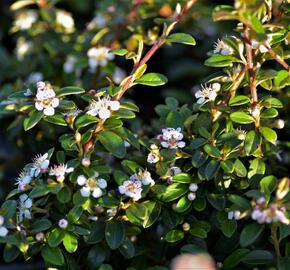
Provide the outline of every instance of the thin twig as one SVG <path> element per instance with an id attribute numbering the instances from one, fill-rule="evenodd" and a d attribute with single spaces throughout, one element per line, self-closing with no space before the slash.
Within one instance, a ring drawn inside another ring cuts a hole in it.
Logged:
<path id="1" fill-rule="evenodd" d="M 270 47 L 266 45 L 263 46 L 267 46 L 266 47 L 273 58 L 286 69 L 289 71 L 290 71 L 290 67 L 289 66 L 283 58 L 279 55 Z"/>
<path id="2" fill-rule="evenodd" d="M 277 257 L 281 257 L 281 254 L 279 245 L 279 241 L 277 235 L 277 225 L 272 225 L 271 228 L 271 237 L 273 241 L 274 249 L 275 247 L 275 252 L 277 256 Z"/>

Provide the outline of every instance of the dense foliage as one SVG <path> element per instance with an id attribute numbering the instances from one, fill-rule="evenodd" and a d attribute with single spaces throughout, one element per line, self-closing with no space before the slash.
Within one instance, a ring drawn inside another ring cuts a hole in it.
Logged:
<path id="1" fill-rule="evenodd" d="M 11 7 L 16 16 L 11 31 L 18 34 L 16 56 L 18 62 L 6 61 L 9 67 L 20 64 L 29 67 L 13 74 L 19 80 L 17 85 L 7 84 L 1 88 L 1 121 L 13 120 L 9 128 L 25 141 L 26 135 L 19 131 L 19 124 L 26 131 L 42 135 L 32 139 L 46 147 L 51 140 L 55 146 L 36 156 L 24 167 L 16 181 L 16 188 L 9 193 L 0 210 L 0 242 L 4 244 L 3 259 L 12 263 L 21 253 L 25 260 L 41 255 L 48 266 L 68 269 L 122 269 L 167 269 L 171 258 L 180 253 L 193 253 L 208 252 L 213 256 L 219 269 L 252 269 L 258 267 L 277 269 L 288 269 L 290 264 L 289 143 L 289 132 L 276 132 L 287 126 L 287 111 L 289 107 L 289 38 L 289 3 L 269 0 L 236 0 L 234 4 L 216 6 L 213 11 L 213 21 L 234 21 L 236 25 L 232 33 L 217 40 L 204 64 L 210 68 L 211 73 L 200 87 L 195 86 L 193 99 L 183 106 L 177 98 L 169 97 L 154 109 L 159 118 L 152 121 L 152 126 L 145 126 L 136 114 L 142 115 L 142 103 L 140 109 L 127 95 L 141 87 L 145 89 L 164 85 L 169 81 L 165 75 L 149 71 L 150 59 L 161 47 L 186 45 L 195 50 L 196 40 L 178 26 L 182 20 L 186 20 L 196 1 L 186 1 L 173 7 L 176 3 L 167 4 L 134 2 L 129 13 L 125 6 L 117 11 L 115 6 L 104 1 L 101 11 L 87 25 L 85 30 L 80 31 L 69 13 L 56 7 L 57 1 L 15 1 Z M 133 67 L 129 75 L 113 62 L 119 59 L 133 61 Z M 118 21 L 125 13 L 128 21 Z M 146 97 L 155 98 L 152 90 Z M 156 9 L 163 18 L 156 18 Z M 173 60 L 169 69 L 175 69 Z M 41 67 L 43 72 L 34 72 Z"/>

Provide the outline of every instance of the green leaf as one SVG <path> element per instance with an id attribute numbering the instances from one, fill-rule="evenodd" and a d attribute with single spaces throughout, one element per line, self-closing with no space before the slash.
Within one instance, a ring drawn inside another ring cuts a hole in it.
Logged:
<path id="1" fill-rule="evenodd" d="M 52 248 L 48 246 L 44 246 L 41 251 L 41 254 L 44 260 L 50 264 L 58 266 L 61 266 L 65 263 L 63 255 L 60 249 L 55 247 L 53 248 Z"/>
<path id="2" fill-rule="evenodd" d="M 57 199 L 62 203 L 66 203 L 70 201 L 72 195 L 70 189 L 66 186 L 64 186 L 57 194 Z"/>
<path id="3" fill-rule="evenodd" d="M 181 173 L 174 175 L 173 178 L 174 181 L 180 183 L 190 183 L 192 182 L 192 178 L 189 174 L 185 173 Z"/>
<path id="4" fill-rule="evenodd" d="M 245 249 L 241 248 L 236 250 L 224 260 L 224 268 L 227 269 L 231 269 L 240 263 L 243 258 L 248 254 L 249 254 L 250 250 L 249 249 Z"/>
<path id="5" fill-rule="evenodd" d="M 168 232 L 165 237 L 166 241 L 172 243 L 176 242 L 180 240 L 184 237 L 184 232 L 180 230 L 172 230 Z"/>
<path id="6" fill-rule="evenodd" d="M 214 8 L 213 14 L 212 16 L 214 21 L 229 20 L 238 20 L 239 18 L 238 14 L 234 7 L 229 5 L 219 5 Z"/>
<path id="7" fill-rule="evenodd" d="M 213 54 L 210 58 L 205 61 L 204 63 L 206 66 L 215 67 L 225 67 L 232 66 L 233 62 L 240 62 L 240 60 L 233 56 L 229 55 Z"/>
<path id="8" fill-rule="evenodd" d="M 100 245 L 96 245 L 92 247 L 88 253 L 87 262 L 88 260 L 88 265 L 95 267 L 91 269 L 96 269 L 96 267 L 97 267 L 103 263 L 105 259 L 108 254 L 107 249 L 104 249 L 104 247 Z"/>
<path id="9" fill-rule="evenodd" d="M 63 240 L 63 244 L 66 250 L 70 253 L 72 253 L 76 251 L 78 247 L 78 241 L 76 236 L 71 233 L 67 232 L 66 232 Z"/>
<path id="10" fill-rule="evenodd" d="M 247 170 L 243 163 L 238 159 L 237 158 L 234 164 L 234 170 L 237 176 L 240 177 L 245 177 L 247 174 Z"/>
<path id="11" fill-rule="evenodd" d="M 171 126 L 169 127 L 177 128 L 183 126 L 183 122 L 182 115 L 178 112 L 174 111 L 170 111 L 172 112 L 169 112 L 165 120 L 166 126 Z"/>
<path id="12" fill-rule="evenodd" d="M 126 239 L 123 243 L 119 248 L 120 251 L 125 258 L 129 259 L 133 257 L 134 257 L 135 253 L 135 248 L 133 244 L 130 240 Z"/>
<path id="13" fill-rule="evenodd" d="M 120 108 L 122 108 L 136 112 L 139 112 L 140 111 L 138 106 L 131 102 L 123 102 L 120 104 Z"/>
<path id="14" fill-rule="evenodd" d="M 276 118 L 274 117 L 278 116 L 279 113 L 278 113 L 277 109 L 273 108 L 269 108 L 267 109 L 262 112 L 260 117 L 263 118 Z"/>
<path id="15" fill-rule="evenodd" d="M 123 140 L 115 133 L 111 131 L 104 131 L 98 134 L 98 136 L 99 140 L 108 151 L 118 158 L 124 158 L 126 154 L 126 149 Z"/>
<path id="16" fill-rule="evenodd" d="M 229 237 L 230 238 L 235 232 L 237 228 L 237 224 L 236 220 L 232 220 L 224 219 L 221 224 L 221 229 L 225 236 Z"/>
<path id="17" fill-rule="evenodd" d="M 225 196 L 221 194 L 217 194 L 211 193 L 207 195 L 207 198 L 210 204 L 216 209 L 220 211 L 222 211 L 225 207 L 226 202 L 225 200 Z"/>
<path id="18" fill-rule="evenodd" d="M 137 225 L 143 225 L 143 223 L 145 219 L 148 214 L 147 215 L 148 209 L 144 205 L 136 203 L 135 203 L 131 205 L 130 205 L 128 209 L 126 211 L 126 215 L 130 222 Z"/>
<path id="19" fill-rule="evenodd" d="M 264 226 L 257 223 L 253 223 L 245 226 L 242 231 L 240 237 L 240 244 L 243 248 L 244 247 L 248 246 L 256 241 L 256 240 L 261 234 L 263 232 Z"/>
<path id="20" fill-rule="evenodd" d="M 210 179 L 214 178 L 214 177 L 219 169 L 220 165 L 221 164 L 217 161 L 213 159 L 206 165 L 205 172 L 205 176 L 207 180 L 211 180 Z"/>
<path id="21" fill-rule="evenodd" d="M 254 250 L 247 254 L 241 261 L 244 263 L 252 265 L 263 264 L 267 264 L 271 263 L 274 258 L 271 252 L 264 250 Z"/>
<path id="22" fill-rule="evenodd" d="M 59 228 L 54 228 L 56 229 L 53 229 L 49 235 L 48 240 L 48 242 L 49 246 L 54 248 L 58 246 L 63 240 L 65 236 L 65 231 L 63 229 Z"/>
<path id="23" fill-rule="evenodd" d="M 210 144 L 206 144 L 205 146 L 204 144 L 204 151 L 210 156 L 215 158 L 219 158 L 221 157 L 221 153 L 220 153 L 219 149 L 214 146 Z"/>
<path id="24" fill-rule="evenodd" d="M 159 203 L 154 201 L 147 201 L 142 203 L 146 208 L 147 209 L 146 214 L 144 218 L 143 225 L 144 228 L 147 228 L 154 224 L 155 222 L 158 218 L 161 212 L 161 207 Z"/>
<path id="25" fill-rule="evenodd" d="M 129 51 L 126 49 L 114 49 L 116 50 L 112 50 L 109 52 L 115 55 L 122 56 L 126 55 Z"/>
<path id="26" fill-rule="evenodd" d="M 33 234 L 40 233 L 38 232 L 43 232 L 51 227 L 52 224 L 51 223 L 48 219 L 44 218 L 37 220 L 33 222 L 30 228 L 30 232 Z"/>
<path id="27" fill-rule="evenodd" d="M 10 263 L 16 259 L 20 254 L 20 250 L 15 246 L 14 245 L 6 244 L 3 251 L 3 259 L 6 263 Z"/>
<path id="28" fill-rule="evenodd" d="M 260 146 L 261 141 L 260 137 L 255 131 L 251 130 L 246 135 L 244 145 L 245 152 L 248 156 L 251 155 L 257 151 L 259 146 Z"/>
<path id="29" fill-rule="evenodd" d="M 98 243 L 102 241 L 105 235 L 105 223 L 98 221 L 91 223 L 91 225 L 90 234 L 87 241 L 88 244 L 94 244 Z"/>
<path id="30" fill-rule="evenodd" d="M 246 199 L 240 196 L 235 194 L 232 194 L 228 196 L 229 201 L 230 201 L 239 208 L 239 209 L 244 211 L 250 209 L 251 207 L 251 206 L 250 202 Z"/>
<path id="31" fill-rule="evenodd" d="M 30 112 L 29 117 L 24 120 L 23 127 L 24 125 L 24 130 L 26 131 L 34 127 L 42 118 L 44 114 L 42 114 L 44 113 L 36 110 L 34 110 Z"/>
<path id="32" fill-rule="evenodd" d="M 78 117 L 77 118 L 74 122 L 75 127 L 78 129 L 98 122 L 100 120 L 96 117 L 91 115 L 86 114 Z"/>
<path id="33" fill-rule="evenodd" d="M 279 71 L 278 71 L 275 78 L 274 79 L 274 85 L 278 88 L 283 88 L 290 84 L 290 79 L 289 72 L 285 70 L 281 70 Z"/>
<path id="34" fill-rule="evenodd" d="M 38 1 L 34 0 L 19 0 L 17 1 L 10 6 L 10 9 L 14 11 L 17 10 L 18 10 L 25 7 L 29 5 L 35 4 Z"/>
<path id="35" fill-rule="evenodd" d="M 260 183 L 261 191 L 262 192 L 270 195 L 273 191 L 274 193 L 275 187 L 276 189 L 278 179 L 274 176 L 272 174 L 261 179 Z"/>
<path id="36" fill-rule="evenodd" d="M 60 97 L 70 95 L 80 94 L 85 93 L 85 89 L 79 87 L 73 86 L 70 86 L 62 88 L 60 90 L 56 91 L 57 96 Z"/>
<path id="37" fill-rule="evenodd" d="M 67 126 L 67 123 L 62 115 L 58 114 L 56 114 L 52 116 L 48 116 L 44 117 L 44 120 L 47 122 L 58 125 L 63 126 Z"/>
<path id="38" fill-rule="evenodd" d="M 236 95 L 238 96 L 234 96 L 229 102 L 229 105 L 232 106 L 236 106 L 243 105 L 249 103 L 250 103 L 250 98 L 248 96 L 240 95 Z"/>
<path id="39" fill-rule="evenodd" d="M 279 108 L 283 108 L 283 104 L 282 103 L 279 99 L 271 97 L 267 97 L 269 98 L 265 98 L 262 104 L 264 106 L 267 108 L 272 108 L 270 107 Z"/>
<path id="40" fill-rule="evenodd" d="M 168 80 L 167 79 L 164 75 L 157 73 L 148 73 L 144 75 L 140 78 L 138 79 L 133 83 L 140 84 L 150 86 L 160 86 L 166 84 Z"/>
<path id="41" fill-rule="evenodd" d="M 177 203 L 177 204 L 174 210 L 179 213 L 182 213 L 186 211 L 190 208 L 191 204 L 191 202 L 192 201 L 188 200 L 187 196 L 182 196 L 184 197 L 181 197 Z"/>
<path id="42" fill-rule="evenodd" d="M 195 40 L 191 35 L 183 33 L 176 33 L 169 35 L 166 39 L 166 41 L 175 43 L 179 43 L 187 45 L 192 45 L 192 46 L 196 45 L 196 41 Z"/>
<path id="43" fill-rule="evenodd" d="M 192 160 L 192 165 L 197 168 L 199 168 L 206 162 L 207 158 L 208 157 L 204 154 L 205 153 L 200 151 L 196 151 L 193 153 Z"/>
<path id="44" fill-rule="evenodd" d="M 32 198 L 37 198 L 46 195 L 50 193 L 57 193 L 61 188 L 61 184 L 48 185 L 42 184 L 43 185 L 38 185 L 33 188 L 29 194 L 29 197 Z"/>
<path id="45" fill-rule="evenodd" d="M 266 166 L 263 160 L 257 158 L 255 159 L 250 161 L 250 166 L 248 174 L 248 178 L 252 180 L 254 180 L 251 178 L 258 178 L 260 180 L 264 174 L 266 169 Z"/>
<path id="46" fill-rule="evenodd" d="M 234 170 L 234 163 L 232 161 L 228 160 L 224 160 L 223 162 L 222 160 L 220 164 L 225 173 L 232 173 Z"/>
<path id="47" fill-rule="evenodd" d="M 258 18 L 253 14 L 251 14 L 251 25 L 250 25 L 253 30 L 257 33 L 260 34 L 264 34 L 265 32 L 262 24 Z"/>
<path id="48" fill-rule="evenodd" d="M 188 192 L 188 186 L 184 184 L 178 183 L 174 183 L 165 188 L 165 190 L 163 194 L 161 194 L 161 199 L 165 202 L 169 202 L 174 200 L 177 199 L 182 196 L 186 193 Z"/>
<path id="49" fill-rule="evenodd" d="M 123 223 L 122 223 L 118 221 L 109 221 L 111 222 L 107 222 L 105 232 L 105 238 L 107 243 L 111 249 L 116 249 L 121 246 L 125 239 L 125 229 Z"/>
<path id="50" fill-rule="evenodd" d="M 261 133 L 264 138 L 268 141 L 274 144 L 276 142 L 277 138 L 277 134 L 273 129 L 266 127 L 261 127 L 260 130 Z"/>
<path id="51" fill-rule="evenodd" d="M 238 112 L 234 112 L 230 114 L 230 118 L 233 122 L 241 124 L 249 124 L 253 122 L 255 122 L 255 120 L 252 116 L 245 112 L 239 111 Z"/>

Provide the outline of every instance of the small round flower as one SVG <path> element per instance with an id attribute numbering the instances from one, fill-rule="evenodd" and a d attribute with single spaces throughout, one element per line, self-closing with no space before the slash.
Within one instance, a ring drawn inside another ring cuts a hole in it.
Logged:
<path id="1" fill-rule="evenodd" d="M 142 182 L 136 179 L 128 179 L 130 180 L 125 180 L 118 188 L 120 193 L 132 198 L 134 201 L 138 201 L 141 197 L 142 189 Z"/>
<path id="2" fill-rule="evenodd" d="M 189 190 L 192 192 L 196 192 L 198 189 L 198 185 L 195 183 L 191 183 L 189 186 Z"/>
<path id="3" fill-rule="evenodd" d="M 170 128 L 162 129 L 162 134 L 160 134 L 156 137 L 161 141 L 161 145 L 162 147 L 172 149 L 181 148 L 185 147 L 185 143 L 183 140 L 182 142 L 183 136 L 182 132 L 181 134 L 181 129 L 180 127 L 175 129 L 174 128 Z"/>
<path id="4" fill-rule="evenodd" d="M 258 107 L 254 107 L 251 111 L 251 115 L 255 118 L 256 118 L 260 116 L 260 108 Z"/>
<path id="5" fill-rule="evenodd" d="M 56 176 L 57 181 L 59 182 L 63 182 L 67 173 L 70 173 L 74 171 L 74 168 L 72 167 L 67 167 L 67 164 L 59 164 L 61 165 L 56 165 L 52 168 L 51 169 L 50 168 L 49 175 L 54 176 Z"/>
<path id="6" fill-rule="evenodd" d="M 68 226 L 68 221 L 65 219 L 60 219 L 58 223 L 58 226 L 63 229 L 67 228 Z"/>
<path id="7" fill-rule="evenodd" d="M 77 179 L 78 186 L 79 185 L 83 187 L 80 190 L 81 195 L 84 197 L 89 197 L 91 194 L 94 198 L 98 198 L 102 196 L 103 194 L 102 188 L 103 189 L 105 189 L 107 186 L 107 181 L 103 179 L 97 179 L 98 175 L 98 173 L 96 173 L 94 177 L 87 178 L 83 175 L 79 175 Z"/>
<path id="8" fill-rule="evenodd" d="M 4 225 L 3 227 L 4 221 L 4 217 L 0 215 L 0 237 L 4 237 L 8 234 L 8 230 Z"/>
<path id="9" fill-rule="evenodd" d="M 192 192 L 190 192 L 190 194 L 189 192 L 187 196 L 188 200 L 192 201 L 196 199 L 196 194 Z"/>
<path id="10" fill-rule="evenodd" d="M 99 97 L 97 101 L 95 100 L 91 102 L 88 108 L 87 114 L 94 116 L 98 116 L 102 119 L 108 119 L 111 115 L 111 110 L 114 111 L 115 111 L 119 110 L 120 106 L 120 105 L 119 101 L 111 101 L 110 97 L 105 97 L 101 98 Z"/>
<path id="11" fill-rule="evenodd" d="M 43 232 L 40 232 L 36 234 L 35 239 L 39 242 L 43 241 L 43 240 L 45 236 Z"/>
<path id="12" fill-rule="evenodd" d="M 211 85 L 201 85 L 201 88 L 203 88 L 195 93 L 195 97 L 197 98 L 197 103 L 200 104 L 204 104 L 210 101 L 214 101 L 215 100 L 217 96 L 217 92 L 219 92 L 221 88 L 221 87 L 220 83 L 214 83 Z"/>
<path id="13" fill-rule="evenodd" d="M 151 152 L 148 154 L 147 161 L 147 162 L 152 164 L 157 163 L 160 159 L 159 155 L 157 153 Z"/>
<path id="14" fill-rule="evenodd" d="M 217 53 L 219 53 L 223 55 L 232 55 L 234 52 L 232 48 L 233 47 L 231 47 L 223 41 L 219 39 L 218 39 L 214 46 L 214 51 L 212 52 Z"/>
<path id="15" fill-rule="evenodd" d="M 142 181 L 140 182 L 144 185 L 148 185 L 153 186 L 155 183 L 155 181 L 153 180 L 149 171 L 145 170 L 144 171 L 140 170 L 138 173 L 131 176 L 130 179 L 133 180 L 138 179 L 136 180 Z"/>
<path id="16" fill-rule="evenodd" d="M 89 167 L 91 163 L 91 162 L 89 158 L 83 158 L 81 162 L 84 167 Z"/>

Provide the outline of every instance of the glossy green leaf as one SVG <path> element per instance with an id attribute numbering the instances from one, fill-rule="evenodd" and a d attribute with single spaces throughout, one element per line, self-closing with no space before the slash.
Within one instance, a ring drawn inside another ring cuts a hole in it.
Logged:
<path id="1" fill-rule="evenodd" d="M 243 105 L 249 103 L 250 103 L 250 98 L 248 96 L 240 95 L 236 95 L 238 96 L 234 96 L 229 102 L 229 105 L 232 106 L 236 106 Z"/>
<path id="2" fill-rule="evenodd" d="M 23 125 L 25 131 L 26 131 L 34 127 L 42 118 L 44 114 L 42 114 L 44 113 L 36 110 L 34 110 L 29 114 L 28 118 L 25 119 Z"/>
<path id="3" fill-rule="evenodd" d="M 67 252 L 72 253 L 76 251 L 78 247 L 78 241 L 76 236 L 71 233 L 67 232 L 66 232 L 63 240 L 63 244 Z"/>
<path id="4" fill-rule="evenodd" d="M 196 41 L 195 40 L 191 35 L 184 33 L 175 33 L 170 35 L 166 38 L 167 43 L 168 42 L 179 43 L 187 45 L 192 45 L 192 46 L 196 45 Z"/>
<path id="5" fill-rule="evenodd" d="M 252 116 L 245 112 L 241 111 L 237 112 L 234 112 L 230 114 L 230 118 L 233 122 L 241 124 L 249 124 L 255 122 L 255 120 Z"/>
<path id="6" fill-rule="evenodd" d="M 59 97 L 70 95 L 80 94 L 85 93 L 85 89 L 79 87 L 73 86 L 70 86 L 62 88 L 60 90 L 56 91 L 56 95 Z"/>
<path id="7" fill-rule="evenodd" d="M 172 243 L 176 242 L 180 240 L 184 237 L 184 232 L 180 230 L 172 230 L 167 233 L 165 237 L 166 241 Z"/>
<path id="8" fill-rule="evenodd" d="M 148 73 L 144 75 L 140 78 L 138 79 L 133 83 L 140 84 L 150 86 L 159 86 L 164 85 L 168 81 L 166 77 L 162 74 L 156 73 Z"/>
<path id="9" fill-rule="evenodd" d="M 240 236 L 240 245 L 243 247 L 249 246 L 250 244 L 254 243 L 259 236 L 260 236 L 264 229 L 264 225 L 261 225 L 257 223 L 253 223 L 251 224 L 247 224 L 243 229 Z"/>
<path id="10" fill-rule="evenodd" d="M 264 138 L 268 141 L 274 144 L 277 140 L 278 136 L 277 138 L 277 134 L 273 129 L 266 127 L 261 127 L 260 130 L 261 133 Z"/>
<path id="11" fill-rule="evenodd" d="M 126 149 L 124 143 L 124 142 L 121 137 L 120 137 L 115 133 L 111 131 L 104 131 L 100 133 L 99 132 L 98 137 L 100 141 L 107 150 L 115 156 L 119 158 L 123 158 L 126 154 Z"/>
<path id="12" fill-rule="evenodd" d="M 116 221 L 109 221 L 111 222 L 107 222 L 105 230 L 105 238 L 107 243 L 111 249 L 116 249 L 121 246 L 125 239 L 125 228 L 122 222 Z"/>
<path id="13" fill-rule="evenodd" d="M 44 260 L 50 264 L 58 266 L 61 266 L 65 263 L 63 255 L 60 249 L 56 247 L 53 248 L 48 246 L 44 246 L 41 251 L 41 254 Z"/>

